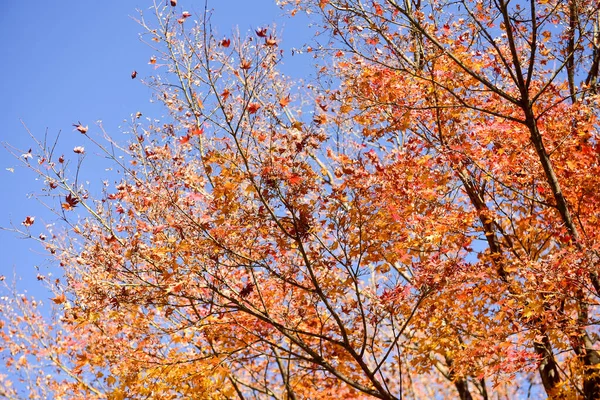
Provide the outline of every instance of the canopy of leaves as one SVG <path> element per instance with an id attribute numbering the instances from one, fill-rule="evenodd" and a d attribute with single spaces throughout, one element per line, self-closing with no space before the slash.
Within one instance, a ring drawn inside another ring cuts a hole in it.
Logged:
<path id="1" fill-rule="evenodd" d="M 42 143 L 22 161 L 41 176 L 67 233 L 39 239 L 63 270 L 60 281 L 40 276 L 54 293 L 54 319 L 43 319 L 37 302 L 22 296 L 6 297 L 1 305 L 1 351 L 7 367 L 28 382 L 32 398 L 274 398 L 278 399 L 357 398 L 520 398 L 544 394 L 553 398 L 598 398 L 600 391 L 598 321 L 600 242 L 600 152 L 597 83 L 600 39 L 598 2 L 588 0 L 472 1 L 302 0 L 281 2 L 291 13 L 306 12 L 321 24 L 320 45 L 304 49 L 315 53 L 316 73 L 313 84 L 298 89 L 279 72 L 282 57 L 276 33 L 264 27 L 248 37 L 215 37 L 201 15 L 199 23 L 170 5 L 156 7 L 152 25 L 139 19 L 157 53 L 151 60 L 161 74 L 149 82 L 170 114 L 166 121 L 132 119 L 130 143 L 98 142 L 80 121 L 74 127 L 116 163 L 121 176 L 96 199 L 72 179 L 65 160 Z M 18 397 L 17 389 L 0 379 L 0 395 Z M 22 233 L 31 237 L 35 218 L 26 217 Z"/>

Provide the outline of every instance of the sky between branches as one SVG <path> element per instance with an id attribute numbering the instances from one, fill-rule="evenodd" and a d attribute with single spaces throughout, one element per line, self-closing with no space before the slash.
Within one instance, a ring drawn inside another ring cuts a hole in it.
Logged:
<path id="1" fill-rule="evenodd" d="M 0 65 L 0 142 L 15 148 L 17 153 L 25 152 L 34 145 L 27 129 L 40 141 L 46 133 L 53 139 L 60 132 L 59 150 L 71 156 L 74 146 L 85 146 L 87 154 L 84 164 L 85 179 L 97 184 L 108 176 L 101 158 L 71 124 L 78 121 L 89 126 L 91 135 L 99 139 L 102 134 L 96 122 L 101 121 L 105 131 L 118 141 L 126 141 L 127 120 L 138 111 L 151 118 L 161 118 L 166 111 L 151 103 L 151 92 L 141 81 L 157 72 L 147 63 L 153 51 L 139 39 L 143 29 L 135 20 L 139 15 L 138 10 L 148 10 L 152 5 L 152 0 L 96 2 L 74 0 L 55 2 L 37 0 L 28 2 L 5 2 L 0 17 L 0 47 L 3 61 Z M 208 7 L 212 10 L 211 23 L 218 36 L 231 36 L 238 28 L 241 35 L 259 27 L 275 25 L 282 36 L 281 48 L 285 50 L 283 72 L 296 78 L 305 77 L 311 57 L 291 53 L 291 48 L 300 48 L 311 39 L 311 31 L 302 17 L 288 18 L 276 5 L 274 0 L 208 0 Z M 27 215 L 36 217 L 31 233 L 42 233 L 44 225 L 54 222 L 56 218 L 30 195 L 41 192 L 42 182 L 36 182 L 34 175 L 22 168 L 10 152 L 2 148 L 0 152 L 0 227 L 20 226 Z M 0 231 L 0 274 L 10 278 L 15 274 L 20 280 L 18 287 L 46 299 L 35 279 L 37 265 L 46 273 L 56 270 L 47 261 L 42 247 L 32 241 L 24 240 L 10 232 Z M 179 11 L 190 11 L 196 20 L 203 14 L 204 0 L 180 0 L 177 7 Z M 133 81 L 131 74 L 135 70 L 139 73 Z"/>

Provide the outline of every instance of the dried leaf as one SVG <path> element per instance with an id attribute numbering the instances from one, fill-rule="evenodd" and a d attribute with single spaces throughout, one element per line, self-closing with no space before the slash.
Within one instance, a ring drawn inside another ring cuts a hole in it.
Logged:
<path id="1" fill-rule="evenodd" d="M 35 220 L 35 217 L 29 216 L 27 216 L 23 222 L 21 224 L 27 227 L 29 227 L 33 225 Z"/>
<path id="2" fill-rule="evenodd" d="M 260 37 L 265 38 L 267 35 L 267 28 L 260 28 L 256 30 L 256 33 L 259 38 Z"/>
<path id="3" fill-rule="evenodd" d="M 85 134 L 88 130 L 88 126 L 84 126 L 80 123 L 82 122 L 78 122 L 72 125 L 76 128 L 76 130 L 83 134 Z"/>
<path id="4" fill-rule="evenodd" d="M 65 202 L 61 204 L 63 209 L 68 211 L 72 210 L 76 207 L 79 202 L 79 200 L 70 193 L 65 197 Z"/>
<path id="5" fill-rule="evenodd" d="M 66 295 L 63 293 L 61 293 L 61 294 L 51 299 L 55 304 L 63 304 L 66 300 Z"/>

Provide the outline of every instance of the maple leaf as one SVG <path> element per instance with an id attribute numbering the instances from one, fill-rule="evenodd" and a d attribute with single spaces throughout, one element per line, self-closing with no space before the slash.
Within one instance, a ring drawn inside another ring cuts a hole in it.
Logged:
<path id="1" fill-rule="evenodd" d="M 187 144 L 189 141 L 191 137 L 189 134 L 181 137 L 180 136 L 179 143 L 182 144 Z"/>
<path id="2" fill-rule="evenodd" d="M 36 217 L 28 216 L 27 216 L 23 222 L 21 224 L 27 227 L 29 227 L 34 224 L 35 218 Z"/>
<path id="3" fill-rule="evenodd" d="M 76 128 L 76 130 L 83 134 L 87 133 L 88 129 L 88 126 L 84 126 L 80 123 L 82 122 L 78 122 L 72 125 Z"/>
<path id="4" fill-rule="evenodd" d="M 240 292 L 240 296 L 243 298 L 247 297 L 253 292 L 254 288 L 254 284 L 250 282 L 248 282 L 242 289 Z"/>
<path id="5" fill-rule="evenodd" d="M 220 46 L 227 48 L 230 46 L 232 40 L 225 38 L 220 41 Z"/>
<path id="6" fill-rule="evenodd" d="M 51 299 L 55 304 L 61 304 L 65 303 L 66 299 L 66 297 L 64 293 L 61 293 L 61 294 Z"/>
<path id="7" fill-rule="evenodd" d="M 288 182 L 293 185 L 295 185 L 301 183 L 303 179 L 302 178 L 301 176 L 296 174 L 292 174 L 288 179 Z"/>
<path id="8" fill-rule="evenodd" d="M 256 33 L 259 38 L 260 37 L 265 38 L 267 35 L 267 28 L 260 28 L 256 30 Z"/>
<path id="9" fill-rule="evenodd" d="M 219 95 L 221 96 L 223 101 L 226 101 L 227 99 L 230 95 L 231 94 L 229 90 L 228 89 L 224 89 L 222 93 Z"/>
<path id="10" fill-rule="evenodd" d="M 194 127 L 190 129 L 189 128 L 188 134 L 192 136 L 198 136 L 202 135 L 204 131 L 202 128 L 198 127 Z"/>
<path id="11" fill-rule="evenodd" d="M 247 108 L 249 114 L 255 114 L 260 108 L 260 104 L 256 103 L 250 103 Z"/>
<path id="12" fill-rule="evenodd" d="M 108 236 L 107 236 L 103 239 L 105 240 L 107 244 L 111 244 L 116 242 L 117 240 L 116 236 L 112 235 Z"/>
<path id="13" fill-rule="evenodd" d="M 137 76 L 137 71 L 135 70 L 133 71 L 132 71 L 131 75 L 131 79 L 135 79 Z"/>
<path id="14" fill-rule="evenodd" d="M 282 98 L 279 100 L 279 104 L 281 107 L 285 107 L 289 104 L 291 100 L 290 101 L 290 96 L 289 93 L 286 97 Z"/>
<path id="15" fill-rule="evenodd" d="M 313 117 L 313 122 L 314 122 L 318 125 L 320 125 L 326 122 L 327 121 L 327 117 L 323 114 L 318 114 Z"/>
<path id="16" fill-rule="evenodd" d="M 242 60 L 241 65 L 240 63 L 240 68 L 243 70 L 249 70 L 251 67 L 251 62 L 247 60 Z"/>
<path id="17" fill-rule="evenodd" d="M 70 193 L 65 197 L 65 201 L 66 202 L 62 203 L 62 208 L 65 210 L 69 211 L 74 209 L 79 202 L 79 200 Z"/>
<path id="18" fill-rule="evenodd" d="M 174 7 L 177 5 L 177 0 L 170 0 L 170 4 L 173 8 Z"/>
<path id="19" fill-rule="evenodd" d="M 277 43 L 276 39 L 272 36 L 270 34 L 268 38 L 265 38 L 265 45 L 268 47 L 272 47 L 277 45 Z"/>

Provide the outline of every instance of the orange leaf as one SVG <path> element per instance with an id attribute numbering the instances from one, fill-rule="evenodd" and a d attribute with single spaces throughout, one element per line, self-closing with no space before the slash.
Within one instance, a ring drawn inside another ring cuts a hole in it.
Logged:
<path id="1" fill-rule="evenodd" d="M 85 134 L 88 130 L 88 126 L 84 126 L 80 123 L 82 122 L 78 122 L 72 125 L 76 128 L 76 130 L 83 134 Z"/>
<path id="2" fill-rule="evenodd" d="M 66 297 L 64 293 L 62 293 L 62 294 L 58 296 L 51 299 L 55 304 L 61 304 L 65 302 L 66 301 Z"/>
<path id="3" fill-rule="evenodd" d="M 245 70 L 249 70 L 251 68 L 251 64 L 250 62 L 246 60 L 242 60 L 240 67 L 241 69 Z"/>
<path id="4" fill-rule="evenodd" d="M 277 45 L 277 43 L 276 39 L 272 36 L 270 34 L 268 38 L 265 38 L 265 45 L 268 47 L 272 47 Z"/>
<path id="5" fill-rule="evenodd" d="M 286 97 L 279 100 L 279 104 L 281 107 L 285 107 L 289 104 L 291 100 L 289 95 L 286 96 Z"/>
<path id="6" fill-rule="evenodd" d="M 302 178 L 302 177 L 296 174 L 292 174 L 289 178 L 288 181 L 290 184 L 295 185 L 301 183 L 303 179 Z"/>

